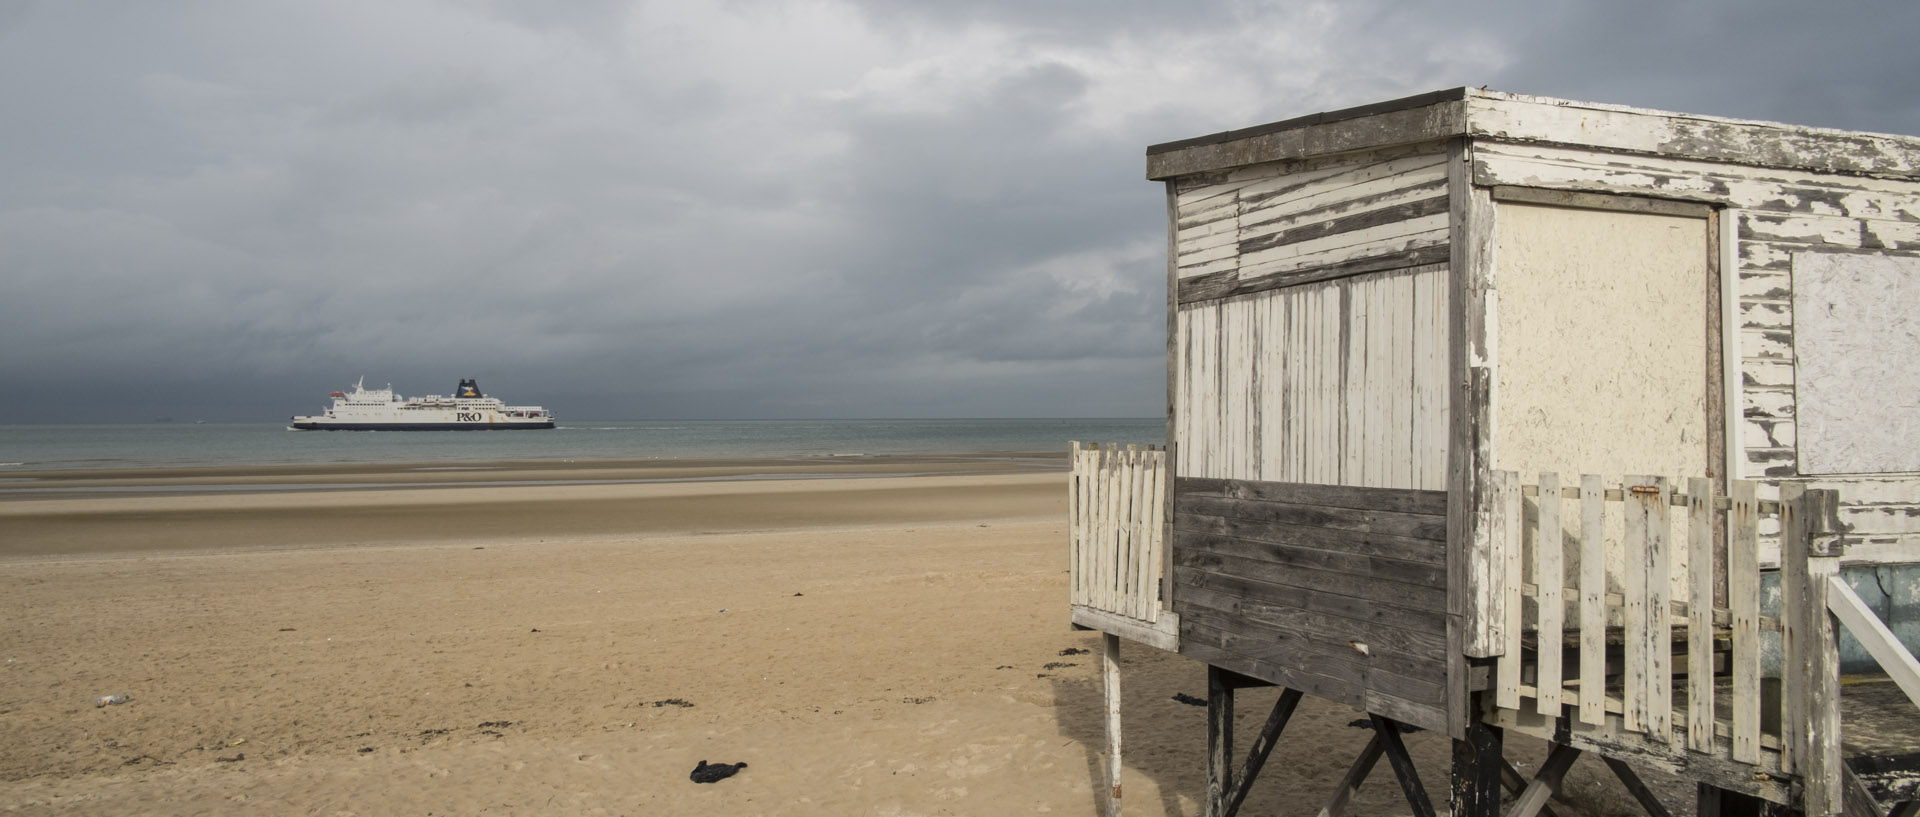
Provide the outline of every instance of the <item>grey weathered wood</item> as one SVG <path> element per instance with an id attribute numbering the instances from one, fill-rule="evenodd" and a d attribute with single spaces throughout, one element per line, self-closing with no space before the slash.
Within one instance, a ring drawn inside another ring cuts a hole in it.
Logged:
<path id="1" fill-rule="evenodd" d="M 1541 812 L 1550 797 L 1558 794 L 1565 773 L 1581 753 L 1580 749 L 1564 744 L 1555 744 L 1537 773 L 1522 792 L 1516 797 L 1507 817 L 1534 817 Z"/>
<path id="2" fill-rule="evenodd" d="M 1602 756 L 1605 763 L 1615 774 L 1650 817 L 1672 817 L 1671 811 L 1660 802 L 1656 794 L 1649 789 L 1628 764 L 1611 756 Z"/>
<path id="3" fill-rule="evenodd" d="M 1179 648 L 1179 632 L 1180 620 L 1177 614 L 1169 612 L 1162 613 L 1153 623 L 1146 622 L 1087 606 L 1075 605 L 1071 609 L 1070 620 L 1076 626 L 1112 634 L 1161 650 L 1177 652 Z"/>
<path id="4" fill-rule="evenodd" d="M 1545 740 L 1569 744 L 1585 750 L 1690 779 L 1710 782 L 1718 787 L 1780 803 L 1788 802 L 1790 795 L 1790 778 L 1778 774 L 1777 753 L 1766 751 L 1757 775 L 1755 765 L 1728 760 L 1724 744 L 1715 754 L 1675 751 L 1672 745 L 1653 742 L 1643 734 L 1627 730 L 1620 714 L 1610 714 L 1604 727 L 1569 726 L 1566 720 L 1548 719 L 1530 711 L 1495 709 L 1487 716 L 1492 725 Z"/>
<path id="5" fill-rule="evenodd" d="M 1488 616 L 1501 622 L 1497 630 L 1500 657 L 1496 667 L 1496 704 L 1504 708 L 1517 709 L 1521 705 L 1522 639 L 1522 607 L 1521 496 L 1517 474 L 1510 471 L 1496 471 L 1491 474 L 1493 513 L 1490 524 L 1491 567 L 1495 574 L 1493 583 L 1495 590 L 1490 599 L 1494 605 Z"/>
<path id="6" fill-rule="evenodd" d="M 1757 533 L 1758 513 L 1755 482 L 1740 480 L 1729 483 L 1729 493 L 1733 504 L 1728 513 L 1728 599 L 1731 616 L 1731 637 L 1730 672 L 1732 676 L 1731 725 L 1732 759 L 1755 764 L 1760 758 L 1761 700 L 1759 641 L 1759 575 L 1757 555 Z"/>
<path id="7" fill-rule="evenodd" d="M 1670 741 L 1672 736 L 1672 629 L 1670 623 L 1671 612 L 1670 503 L 1670 487 L 1666 477 L 1655 477 L 1652 484 L 1655 492 L 1643 507 L 1647 522 L 1646 545 L 1646 628 L 1647 726 L 1649 736 L 1658 741 Z"/>
<path id="8" fill-rule="evenodd" d="M 1453 817 L 1499 817 L 1502 802 L 1501 787 L 1509 773 L 1518 778 L 1503 756 L 1504 734 L 1501 730 L 1476 717 L 1463 734 L 1451 741 L 1451 764 L 1449 810 Z M 1471 701 L 1481 703 L 1485 693 L 1472 693 Z M 1514 784 L 1513 789 L 1523 788 L 1523 784 Z"/>
<path id="9" fill-rule="evenodd" d="M 1815 669 L 1808 597 L 1810 578 L 1808 574 L 1807 533 L 1801 500 L 1806 488 L 1800 483 L 1785 483 L 1780 486 L 1781 561 L 1780 581 L 1783 625 L 1781 648 L 1783 656 L 1781 738 L 1784 747 L 1781 765 L 1784 772 L 1802 772 L 1808 761 L 1808 677 Z"/>
<path id="10" fill-rule="evenodd" d="M 1508 793 L 1517 796 L 1527 788 L 1529 781 L 1518 772 L 1511 763 L 1502 759 L 1501 786 L 1506 789 Z M 1554 817 L 1555 813 L 1551 807 L 1543 803 L 1539 813 L 1548 817 Z M 1558 799 L 1557 793 L 1552 799 Z"/>
<path id="11" fill-rule="evenodd" d="M 1230 498 L 1280 503 L 1295 505 L 1444 517 L 1447 511 L 1447 495 L 1445 491 L 1386 488 L 1243 480 L 1221 480 L 1221 493 Z"/>
<path id="12" fill-rule="evenodd" d="M 1435 812 L 1411 758 L 1401 738 L 1397 722 L 1376 714 L 1369 714 L 1377 737 L 1381 739 L 1384 752 L 1399 781 L 1415 817 L 1434 817 Z"/>
<path id="13" fill-rule="evenodd" d="M 1207 671 L 1208 688 L 1207 711 L 1208 756 L 1205 811 L 1206 817 L 1226 817 L 1226 796 L 1232 788 L 1232 770 L 1234 689 L 1223 676 L 1221 668 L 1209 663 Z"/>
<path id="14" fill-rule="evenodd" d="M 1325 805 L 1316 813 L 1316 817 L 1339 817 L 1343 814 L 1352 797 L 1364 782 L 1385 750 L 1382 736 L 1376 733 L 1353 763 Z"/>
<path id="15" fill-rule="evenodd" d="M 1223 817 L 1234 817 L 1239 811 L 1250 789 L 1279 739 L 1302 697 L 1302 691 L 1294 689 L 1288 689 L 1282 692 L 1255 742 L 1249 749 L 1240 773 L 1226 799 Z"/>
<path id="16" fill-rule="evenodd" d="M 1120 641 L 1117 635 L 1107 634 L 1103 637 L 1102 666 L 1106 744 L 1103 770 L 1107 787 L 1104 814 L 1108 817 L 1118 817 L 1121 813 L 1123 791 L 1121 781 L 1122 762 L 1121 681 L 1119 659 Z"/>
<path id="17" fill-rule="evenodd" d="M 1217 498 L 1176 491 L 1175 508 L 1177 513 L 1228 517 L 1280 524 L 1302 525 L 1408 537 L 1433 541 L 1440 541 L 1445 530 L 1444 519 L 1438 516 L 1236 499 L 1231 497 Z"/>
<path id="18" fill-rule="evenodd" d="M 1498 185 L 1490 188 L 1493 200 L 1564 207 L 1707 219 L 1713 214 L 1713 208 L 1708 204 L 1669 199 L 1582 192 L 1510 185 Z"/>
<path id="19" fill-rule="evenodd" d="M 1711 479 L 1695 477 L 1688 480 L 1688 551 L 1689 556 L 1688 685 L 1687 743 L 1690 750 L 1712 752 L 1714 736 L 1713 612 L 1715 588 L 1712 494 L 1713 484 Z"/>
<path id="20" fill-rule="evenodd" d="M 1838 575 L 1828 577 L 1828 602 L 1834 614 L 1916 706 L 1920 706 L 1920 664 L 1888 627 Z"/>

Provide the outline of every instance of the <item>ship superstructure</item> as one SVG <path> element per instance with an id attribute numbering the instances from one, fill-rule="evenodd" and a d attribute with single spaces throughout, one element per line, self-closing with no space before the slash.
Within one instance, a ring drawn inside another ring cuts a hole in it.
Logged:
<path id="1" fill-rule="evenodd" d="M 498 430 L 551 429 L 556 426 L 552 413 L 538 406 L 507 406 L 500 400 L 483 394 L 474 379 L 462 379 L 452 396 L 429 396 L 405 398 L 393 391 L 391 385 L 381 389 L 366 389 L 362 377 L 351 392 L 333 391 L 330 395 L 334 404 L 321 415 L 292 417 L 289 430 Z"/>

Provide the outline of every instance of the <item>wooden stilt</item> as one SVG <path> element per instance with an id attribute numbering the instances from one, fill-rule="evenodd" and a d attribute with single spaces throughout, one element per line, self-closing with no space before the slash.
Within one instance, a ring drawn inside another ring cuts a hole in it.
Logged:
<path id="1" fill-rule="evenodd" d="M 1650 789 L 1640 780 L 1635 772 L 1624 762 L 1611 757 L 1602 756 L 1606 764 L 1622 782 L 1650 817 L 1672 817 L 1671 812 L 1661 803 Z"/>
<path id="2" fill-rule="evenodd" d="M 1120 776 L 1122 767 L 1121 694 L 1119 663 L 1120 640 L 1117 635 L 1106 633 L 1103 640 L 1103 680 L 1106 734 L 1105 781 L 1108 790 L 1103 813 L 1106 817 L 1119 817 L 1122 810 L 1122 789 Z"/>
<path id="3" fill-rule="evenodd" d="M 1864 783 L 1849 767 L 1842 763 L 1842 816 L 1847 817 L 1886 817 L 1888 810 L 1882 806 L 1867 789 Z"/>
<path id="4" fill-rule="evenodd" d="M 1356 759 L 1336 791 L 1323 808 L 1317 813 L 1316 817 L 1340 817 L 1351 798 L 1357 791 L 1384 752 L 1384 741 L 1377 733 Z"/>
<path id="5" fill-rule="evenodd" d="M 1539 771 L 1516 799 L 1514 804 L 1508 813 L 1508 817 L 1535 817 L 1545 805 L 1549 797 L 1558 793 L 1564 774 L 1581 753 L 1579 749 L 1563 744 L 1555 744 Z"/>
<path id="6" fill-rule="evenodd" d="M 1503 756 L 1503 731 L 1476 718 L 1469 721 L 1463 738 L 1452 741 L 1451 814 L 1455 817 L 1499 817 L 1501 803 L 1501 777 L 1509 768 Z M 1525 787 L 1515 771 L 1516 789 Z M 1477 695 L 1473 711 L 1480 711 Z"/>
<path id="7" fill-rule="evenodd" d="M 1375 730 L 1382 742 L 1385 753 L 1400 782 L 1415 817 L 1437 817 L 1401 737 L 1397 722 L 1376 714 L 1369 713 Z M 1497 771 L 1493 779 L 1497 782 Z"/>
<path id="8" fill-rule="evenodd" d="M 1512 764 L 1503 758 L 1501 762 L 1502 769 L 1500 774 L 1502 787 L 1511 795 L 1519 795 L 1530 782 L 1514 768 Z M 1556 817 L 1555 813 L 1549 805 L 1542 805 L 1540 813 L 1546 817 Z M 1555 799 L 1559 799 L 1556 794 Z"/>
<path id="9" fill-rule="evenodd" d="M 1250 748 L 1240 773 L 1229 788 L 1221 817 L 1235 817 L 1258 775 L 1302 697 L 1302 692 L 1295 689 L 1287 689 L 1282 692 L 1260 735 Z"/>
<path id="10" fill-rule="evenodd" d="M 1205 814 L 1209 817 L 1225 817 L 1226 794 L 1232 787 L 1231 773 L 1234 688 L 1228 682 L 1224 670 L 1210 664 L 1207 669 L 1208 689 L 1207 723 L 1209 749 Z"/>
<path id="11" fill-rule="evenodd" d="M 1756 797 L 1742 793 L 1723 789 L 1702 782 L 1698 788 L 1697 817 L 1783 817 L 1789 812 L 1784 806 Z"/>

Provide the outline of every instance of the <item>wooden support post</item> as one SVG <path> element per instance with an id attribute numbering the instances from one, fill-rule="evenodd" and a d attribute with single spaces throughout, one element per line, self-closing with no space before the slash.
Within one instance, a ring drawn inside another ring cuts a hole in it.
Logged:
<path id="1" fill-rule="evenodd" d="M 1782 805 L 1743 793 L 1723 789 L 1701 782 L 1698 787 L 1698 798 L 1695 817 L 1786 817 L 1788 810 Z"/>
<path id="2" fill-rule="evenodd" d="M 1368 776 L 1385 750 L 1383 740 L 1377 733 L 1357 758 L 1335 792 L 1324 806 L 1317 812 L 1316 817 L 1340 817 L 1351 799 Z"/>
<path id="3" fill-rule="evenodd" d="M 1867 789 L 1863 781 L 1850 769 L 1843 765 L 1843 788 L 1842 796 L 1844 817 L 1886 817 L 1887 809 L 1883 808 Z"/>
<path id="4" fill-rule="evenodd" d="M 1548 799 L 1559 792 L 1562 780 L 1566 772 L 1581 753 L 1579 749 L 1563 744 L 1555 744 L 1535 777 L 1517 797 L 1507 817 L 1535 817 L 1545 806 Z"/>
<path id="5" fill-rule="evenodd" d="M 1120 817 L 1122 802 L 1121 770 L 1122 766 L 1121 693 L 1119 664 L 1120 638 L 1114 634 L 1106 632 L 1103 636 L 1103 680 L 1106 738 L 1106 754 L 1104 766 L 1107 797 L 1103 813 L 1104 817 Z"/>
<path id="6" fill-rule="evenodd" d="M 1221 817 L 1234 817 L 1238 812 L 1254 782 L 1301 699 L 1302 691 L 1295 689 L 1287 689 L 1282 692 L 1259 736 L 1249 750 L 1240 773 L 1227 793 L 1225 806 Z"/>
<path id="7" fill-rule="evenodd" d="M 1611 757 L 1603 756 L 1603 760 L 1621 781 L 1650 817 L 1672 817 L 1671 813 L 1626 763 Z"/>
<path id="8" fill-rule="evenodd" d="M 1503 730 L 1475 718 L 1470 720 L 1464 738 L 1452 741 L 1452 762 L 1450 810 L 1452 817 L 1496 817 L 1500 814 L 1501 796 L 1501 777 L 1508 767 L 1503 755 Z M 1486 692 L 1470 696 L 1475 711 L 1479 712 Z"/>
<path id="9" fill-rule="evenodd" d="M 1512 764 L 1502 759 L 1501 785 L 1511 795 L 1520 795 L 1530 782 L 1514 768 Z M 1555 817 L 1555 813 L 1551 807 L 1543 804 L 1540 809 L 1540 813 L 1546 817 Z M 1552 795 L 1552 799 L 1560 799 L 1557 794 Z"/>
<path id="10" fill-rule="evenodd" d="M 1839 549 L 1833 531 L 1838 501 L 1833 491 L 1809 490 L 1796 482 L 1781 485 L 1783 647 L 1788 717 L 1783 717 L 1783 732 L 1790 732 L 1791 763 L 1802 779 L 1802 811 L 1815 817 L 1841 813 L 1843 789 L 1838 710 L 1839 686 L 1838 650 L 1834 619 L 1828 605 L 1829 578 L 1838 574 Z"/>
<path id="11" fill-rule="evenodd" d="M 1234 688 L 1227 682 L 1224 669 L 1209 664 L 1207 670 L 1208 689 L 1207 726 L 1209 747 L 1205 814 L 1209 817 L 1225 817 L 1226 795 L 1232 786 L 1231 773 Z"/>
<path id="12" fill-rule="evenodd" d="M 1385 753 L 1400 782 L 1415 817 L 1437 817 L 1400 735 L 1398 722 L 1376 714 L 1368 713 L 1377 735 L 1381 739 Z M 1497 771 L 1493 778 L 1497 789 Z"/>

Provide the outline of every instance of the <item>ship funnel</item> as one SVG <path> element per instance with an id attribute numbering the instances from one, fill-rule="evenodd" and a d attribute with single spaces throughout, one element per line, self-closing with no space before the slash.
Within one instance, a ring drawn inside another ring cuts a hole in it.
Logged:
<path id="1" fill-rule="evenodd" d="M 478 388 L 476 379 L 462 379 L 454 396 L 461 398 L 480 398 L 484 396 Z"/>

